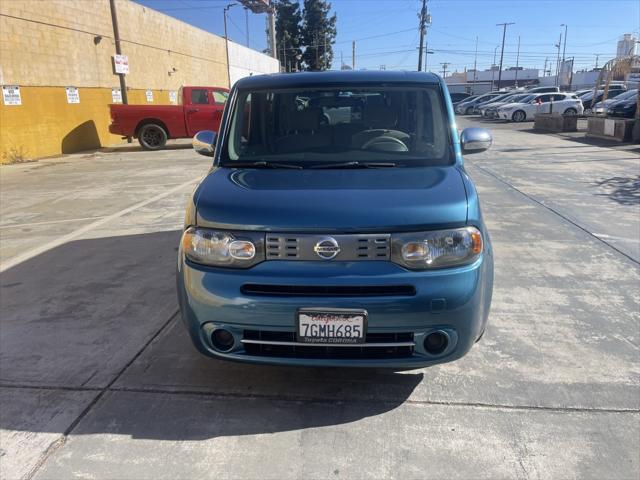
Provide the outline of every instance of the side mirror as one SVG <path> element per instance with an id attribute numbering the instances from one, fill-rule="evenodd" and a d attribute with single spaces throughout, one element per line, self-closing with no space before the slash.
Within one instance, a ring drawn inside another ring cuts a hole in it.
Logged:
<path id="1" fill-rule="evenodd" d="M 491 134 L 488 130 L 481 128 L 467 128 L 462 131 L 460 139 L 462 150 L 462 152 L 466 154 L 477 153 L 487 150 L 491 147 L 493 139 Z"/>
<path id="2" fill-rule="evenodd" d="M 198 153 L 202 155 L 210 157 L 214 155 L 214 151 L 217 133 L 213 131 L 205 130 L 197 133 L 194 137 L 192 143 L 194 150 Z"/>

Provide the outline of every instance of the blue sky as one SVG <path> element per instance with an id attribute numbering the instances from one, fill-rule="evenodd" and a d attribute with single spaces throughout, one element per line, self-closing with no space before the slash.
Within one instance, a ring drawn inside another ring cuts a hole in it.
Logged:
<path id="1" fill-rule="evenodd" d="M 623 33 L 640 33 L 640 0 L 429 0 L 427 4 L 433 21 L 427 35 L 428 47 L 435 52 L 428 57 L 428 69 L 441 72 L 441 62 L 449 62 L 448 71 L 473 67 L 476 35 L 478 39 L 478 69 L 486 69 L 492 64 L 496 47 L 501 44 L 502 28 L 494 24 L 504 22 L 516 22 L 508 27 L 505 45 L 504 66 L 508 67 L 516 64 L 518 36 L 521 42 L 519 65 L 542 69 L 546 58 L 555 62 L 557 51 L 554 45 L 564 31 L 563 22 L 568 25 L 566 57 L 575 57 L 575 68 L 593 68 L 599 53 L 599 66 L 614 56 L 617 40 Z M 334 68 L 339 68 L 341 52 L 345 63 L 351 64 L 351 41 L 356 40 L 356 68 L 378 69 L 382 64 L 388 69 L 402 69 L 413 70 L 417 68 L 417 48 L 419 41 L 417 26 L 421 0 L 333 0 L 332 5 L 337 15 L 338 36 L 334 48 L 335 55 Z M 223 7 L 231 0 L 136 0 L 137 2 L 218 35 L 223 35 Z M 258 51 L 266 48 L 265 15 L 249 14 L 249 45 Z M 239 5 L 229 11 L 229 36 L 231 40 L 246 44 L 245 12 Z"/>

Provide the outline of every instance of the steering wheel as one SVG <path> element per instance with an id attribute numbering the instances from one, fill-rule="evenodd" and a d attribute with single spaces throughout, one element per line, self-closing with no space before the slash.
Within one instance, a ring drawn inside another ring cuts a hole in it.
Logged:
<path id="1" fill-rule="evenodd" d="M 372 139 L 366 142 L 361 148 L 364 150 L 393 151 L 396 152 L 407 152 L 409 151 L 405 143 L 398 139 L 394 137 L 386 136 L 381 136 Z"/>

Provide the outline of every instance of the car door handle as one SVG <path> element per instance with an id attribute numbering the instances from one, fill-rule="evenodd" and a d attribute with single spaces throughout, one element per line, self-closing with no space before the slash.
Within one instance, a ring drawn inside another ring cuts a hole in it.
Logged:
<path id="1" fill-rule="evenodd" d="M 199 109 L 197 109 L 191 108 L 193 109 L 189 109 L 188 108 L 187 113 L 195 113 L 199 111 Z"/>

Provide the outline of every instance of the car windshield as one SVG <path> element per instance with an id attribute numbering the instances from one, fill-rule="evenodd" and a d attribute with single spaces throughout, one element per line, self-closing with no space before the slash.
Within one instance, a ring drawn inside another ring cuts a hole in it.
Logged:
<path id="1" fill-rule="evenodd" d="M 524 94 L 520 96 L 519 97 L 519 98 L 512 100 L 511 103 L 525 103 L 529 102 L 539 96 L 539 94 Z"/>
<path id="2" fill-rule="evenodd" d="M 637 95 L 637 90 L 633 90 L 625 91 L 625 92 L 618 95 L 615 98 L 616 101 L 621 100 L 627 100 L 633 98 Z"/>
<path id="3" fill-rule="evenodd" d="M 230 128 L 221 151 L 220 163 L 224 166 L 244 165 L 252 163 L 264 166 L 292 166 L 311 167 L 332 164 L 378 166 L 445 165 L 453 162 L 450 144 L 449 127 L 441 92 L 437 85 L 422 86 L 338 87 L 321 87 L 313 89 L 282 89 L 255 91 L 239 91 L 230 120 Z"/>
<path id="4" fill-rule="evenodd" d="M 511 103 L 518 103 L 526 101 L 532 95 L 526 94 L 517 94 L 512 96 L 507 100 Z"/>

